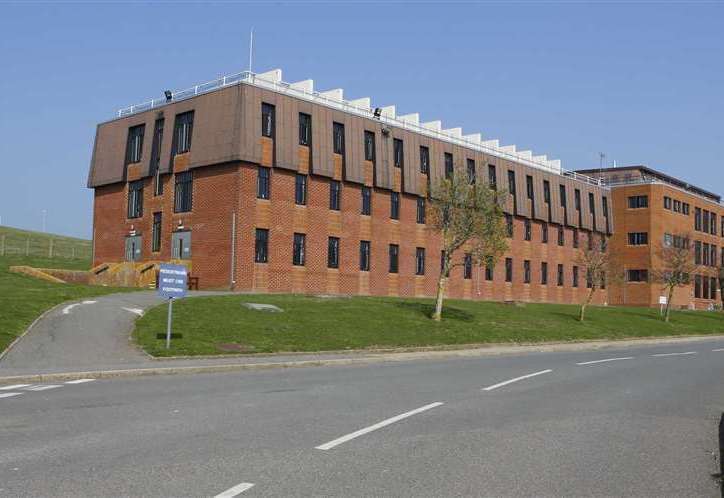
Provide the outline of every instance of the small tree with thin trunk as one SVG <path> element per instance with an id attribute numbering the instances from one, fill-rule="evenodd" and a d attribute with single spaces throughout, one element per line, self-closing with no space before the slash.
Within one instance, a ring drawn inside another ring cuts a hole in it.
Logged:
<path id="1" fill-rule="evenodd" d="M 656 256 L 658 267 L 654 268 L 651 273 L 654 282 L 660 283 L 667 297 L 664 316 L 664 321 L 669 322 L 670 316 L 670 312 L 674 291 L 678 287 L 683 287 L 689 285 L 691 280 L 691 274 L 696 270 L 697 266 L 694 261 L 693 251 L 689 242 L 690 238 L 687 234 L 680 237 L 674 237 L 674 240 L 681 240 L 681 243 L 671 244 L 661 244 L 658 249 Z"/>
<path id="2" fill-rule="evenodd" d="M 468 244 L 467 252 L 470 256 L 472 265 L 497 261 L 507 248 L 506 235 L 503 212 L 500 201 L 504 196 L 485 185 L 471 184 L 466 175 L 459 174 L 450 179 L 443 179 L 436 183 L 431 190 L 430 203 L 430 224 L 441 233 L 442 267 L 438 283 L 436 305 L 432 318 L 437 321 L 441 320 L 444 296 L 450 271 L 455 267 L 465 265 L 465 256 L 461 255 L 456 259 L 456 252 Z"/>
<path id="3" fill-rule="evenodd" d="M 601 288 L 604 282 L 609 283 L 620 280 L 621 273 L 613 255 L 606 247 L 606 239 L 602 238 L 600 243 L 596 243 L 590 244 L 580 252 L 575 261 L 579 265 L 586 268 L 587 272 L 587 282 L 589 286 L 589 291 L 584 300 L 581 304 L 579 314 L 579 321 L 583 322 L 585 320 L 586 310 L 592 301 L 596 291 Z"/>

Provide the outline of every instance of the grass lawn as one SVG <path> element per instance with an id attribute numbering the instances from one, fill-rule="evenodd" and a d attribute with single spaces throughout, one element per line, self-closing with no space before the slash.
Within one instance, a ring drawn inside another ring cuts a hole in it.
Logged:
<path id="1" fill-rule="evenodd" d="M 0 352 L 5 350 L 9 344 L 29 326 L 36 317 L 49 308 L 64 301 L 106 294 L 123 290 L 128 291 L 133 289 L 122 289 L 106 287 L 51 283 L 27 276 L 8 272 L 8 267 L 15 265 L 27 265 L 37 267 L 44 267 L 74 269 L 88 269 L 91 261 L 87 259 L 43 258 L 19 256 L 0 257 Z"/>
<path id="2" fill-rule="evenodd" d="M 162 305 L 151 310 L 138 321 L 134 335 L 137 342 L 149 353 L 156 356 L 221 354 L 225 353 L 258 352 L 322 351 L 351 349 L 451 345 L 483 343 L 512 343 L 626 338 L 675 335 L 724 333 L 724 313 L 675 311 L 669 324 L 662 322 L 657 310 L 634 308 L 589 308 L 587 322 L 577 322 L 578 306 L 571 305 L 530 304 L 519 306 L 496 303 L 448 300 L 441 323 L 428 319 L 433 310 L 433 300 L 365 297 L 347 298 L 320 298 L 292 295 L 234 295 L 187 299 L 174 304 L 174 333 L 182 333 L 182 338 L 173 340 L 171 349 L 166 351 L 163 340 L 157 339 L 157 334 L 165 331 L 167 306 Z M 272 313 L 249 310 L 241 305 L 245 302 L 276 304 L 284 313 Z"/>

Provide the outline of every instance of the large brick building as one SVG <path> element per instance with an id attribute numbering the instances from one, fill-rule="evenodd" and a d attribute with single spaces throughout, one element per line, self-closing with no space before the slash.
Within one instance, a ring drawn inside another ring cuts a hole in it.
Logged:
<path id="1" fill-rule="evenodd" d="M 559 162 L 492 141 L 482 141 L 479 134 L 463 136 L 460 128 L 442 129 L 439 121 L 420 123 L 416 113 L 398 117 L 393 106 L 372 109 L 369 99 L 344 100 L 342 90 L 315 93 L 310 80 L 290 84 L 282 82 L 279 70 L 262 74 L 242 73 L 120 111 L 118 118 L 98 125 L 88 184 L 94 191 L 94 264 L 128 261 L 144 272 L 155 262 L 184 259 L 202 288 L 228 288 L 266 292 L 419 296 L 433 296 L 439 274 L 441 253 L 438 234 L 426 224 L 426 197 L 430 184 L 449 174 L 467 175 L 476 182 L 497 185 L 509 192 L 505 210 L 510 229 L 509 250 L 493 268 L 458 267 L 451 276 L 448 295 L 461 298 L 573 303 L 580 301 L 587 291 L 586 270 L 575 263 L 583 244 L 598 244 L 614 231 L 609 189 L 585 175 L 562 171 Z M 606 291 L 597 291 L 595 302 L 606 302 Z"/>
<path id="2" fill-rule="evenodd" d="M 600 180 L 610 187 L 614 217 L 616 221 L 615 234 L 610 241 L 610 246 L 623 266 L 624 280 L 609 286 L 609 299 L 612 304 L 647 306 L 658 306 L 660 297 L 664 296 L 661 284 L 652 279 L 651 270 L 661 267 L 661 246 L 685 244 L 692 248 L 697 269 L 690 279 L 690 285 L 676 289 L 672 301 L 674 307 L 704 309 L 721 303 L 719 268 L 724 266 L 724 207 L 720 196 L 645 166 L 627 166 L 614 168 L 582 170 L 578 172 Z"/>

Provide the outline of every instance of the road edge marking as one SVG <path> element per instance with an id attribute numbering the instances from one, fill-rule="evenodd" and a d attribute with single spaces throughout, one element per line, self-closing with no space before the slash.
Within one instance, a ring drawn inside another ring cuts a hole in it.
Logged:
<path id="1" fill-rule="evenodd" d="M 626 360 L 635 359 L 635 357 L 617 357 L 615 358 L 611 358 L 576 363 L 576 365 L 582 366 L 608 362 Z"/>
<path id="2" fill-rule="evenodd" d="M 246 491 L 254 486 L 254 483 L 243 482 L 215 496 L 214 498 L 232 498 Z"/>
<path id="3" fill-rule="evenodd" d="M 699 354 L 695 351 L 689 351 L 687 352 L 683 352 L 665 353 L 653 354 L 650 356 L 655 357 L 660 357 L 677 356 L 692 355 Z"/>
<path id="4" fill-rule="evenodd" d="M 24 393 L 14 392 L 10 392 L 8 393 L 0 393 L 0 399 L 3 399 L 21 395 Z"/>
<path id="5" fill-rule="evenodd" d="M 548 373 L 552 372 L 552 369 L 547 369 L 545 370 L 529 374 L 501 382 L 481 389 L 484 391 L 491 391 L 496 389 L 516 382 Z"/>

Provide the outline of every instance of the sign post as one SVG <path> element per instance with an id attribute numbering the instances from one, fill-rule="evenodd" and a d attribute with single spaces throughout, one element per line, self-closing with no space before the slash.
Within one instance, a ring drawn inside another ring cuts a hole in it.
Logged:
<path id="1" fill-rule="evenodd" d="M 166 338 L 166 349 L 170 348 L 172 324 L 172 307 L 173 299 L 185 297 L 187 292 L 187 286 L 188 276 L 186 267 L 182 265 L 164 264 L 160 264 L 159 275 L 158 296 L 168 299 L 168 312 Z"/>
<path id="2" fill-rule="evenodd" d="M 660 310 L 660 314 L 663 315 L 665 306 L 667 305 L 667 297 L 665 296 L 660 296 L 659 298 Z"/>

